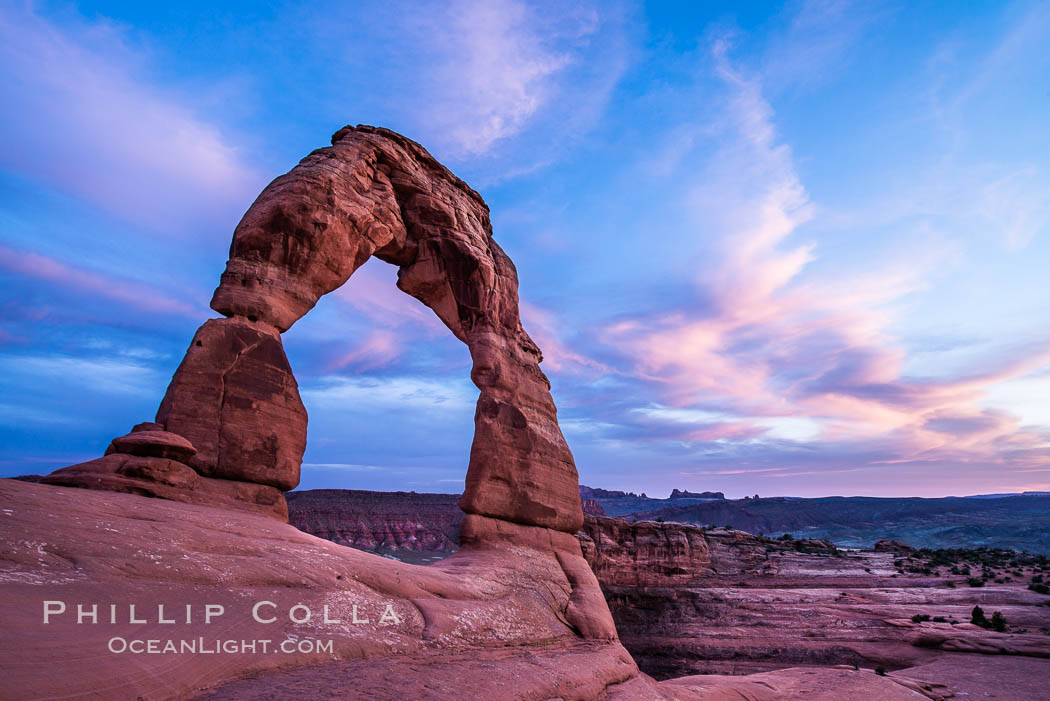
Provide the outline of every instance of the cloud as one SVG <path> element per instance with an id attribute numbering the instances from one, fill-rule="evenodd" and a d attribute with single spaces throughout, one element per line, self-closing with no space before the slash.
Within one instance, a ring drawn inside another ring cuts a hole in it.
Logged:
<path id="1" fill-rule="evenodd" d="M 420 4 L 395 0 L 381 3 L 364 3 L 343 12 L 342 22 L 369 22 L 370 40 L 347 45 L 345 57 L 350 71 L 370 71 L 374 75 L 354 78 L 370 96 L 351 99 L 380 102 L 379 112 L 403 125 L 404 130 L 428 146 L 439 158 L 477 167 L 486 162 L 486 178 L 504 179 L 531 172 L 562 156 L 573 138 L 590 129 L 599 118 L 630 60 L 627 11 L 620 2 L 557 3 L 498 0 L 482 3 L 459 0 L 446 3 Z M 327 24 L 314 30 L 328 42 L 344 39 Z M 557 130 L 559 139 L 551 140 L 545 131 Z"/>
<path id="2" fill-rule="evenodd" d="M 206 309 L 183 300 L 167 296 L 155 288 L 136 282 L 70 265 L 32 252 L 19 251 L 0 244 L 0 269 L 30 278 L 47 285 L 93 296 L 107 298 L 128 307 L 154 313 L 172 314 L 192 318 L 199 318 L 206 314 Z"/>
<path id="3" fill-rule="evenodd" d="M 320 378 L 315 386 L 304 389 L 301 394 L 309 406 L 323 409 L 372 410 L 390 410 L 471 411 L 478 392 L 466 380 L 444 381 L 407 376 L 379 378 L 375 377 L 366 378 L 329 376 Z"/>
<path id="4" fill-rule="evenodd" d="M 562 340 L 559 328 L 559 321 L 553 313 L 538 306 L 522 301 L 520 305 L 520 314 L 527 331 L 541 349 L 543 356 L 543 367 L 559 373 L 574 373 L 585 372 L 592 375 L 613 372 L 608 366 L 575 350 Z"/>
<path id="5" fill-rule="evenodd" d="M 797 174 L 790 149 L 778 137 L 772 108 L 763 95 L 761 81 L 730 63 L 726 42 L 713 44 L 714 69 L 726 88 L 724 123 L 708 137 L 720 144 L 694 178 L 686 203 L 715 243 L 707 245 L 708 262 L 695 273 L 695 304 L 674 304 L 658 312 L 621 317 L 600 328 L 598 340 L 621 355 L 619 365 L 661 399 L 661 404 L 619 415 L 613 436 L 634 436 L 640 427 L 653 439 L 682 442 L 697 461 L 715 464 L 765 457 L 795 470 L 772 477 L 810 474 L 796 468 L 814 465 L 814 455 L 791 450 L 791 445 L 821 450 L 848 465 L 837 472 L 873 465 L 961 462 L 1018 466 L 1050 462 L 1050 444 L 1045 433 L 1028 429 L 1011 413 L 978 405 L 991 385 L 1027 374 L 1050 363 L 1050 338 L 972 371 L 933 379 L 906 377 L 904 367 L 910 351 L 889 331 L 896 319 L 895 308 L 909 295 L 922 290 L 937 257 L 899 262 L 869 261 L 865 273 L 834 274 L 826 267 L 812 268 L 820 252 L 814 243 L 797 240 L 800 231 L 819 213 Z M 726 452 L 713 459 L 701 451 L 713 443 Z"/>
<path id="6" fill-rule="evenodd" d="M 337 470 L 356 472 L 374 472 L 387 470 L 388 468 L 380 466 L 345 463 L 310 463 L 304 462 L 301 467 L 305 468 Z"/>
<path id="7" fill-rule="evenodd" d="M 372 331 L 361 343 L 356 345 L 352 350 L 334 359 L 328 363 L 327 370 L 332 371 L 348 367 L 352 368 L 357 372 L 362 372 L 386 366 L 400 356 L 403 347 L 399 338 L 394 332 L 380 329 Z"/>
<path id="8" fill-rule="evenodd" d="M 130 221 L 169 233 L 192 231 L 190 226 L 219 219 L 225 226 L 230 224 L 264 182 L 215 126 L 194 113 L 188 98 L 151 85 L 142 52 L 133 46 L 122 29 L 105 21 L 89 22 L 67 15 L 64 22 L 50 21 L 30 8 L 8 5 L 0 10 L 0 96 L 5 106 L 0 124 L 6 135 L 0 144 L 0 166 L 70 194 Z"/>
<path id="9" fill-rule="evenodd" d="M 434 312 L 410 295 L 397 288 L 397 268 L 372 257 L 351 276 L 347 283 L 331 294 L 342 304 L 354 309 L 376 323 L 388 328 L 395 328 L 408 325 L 420 327 L 428 334 L 446 334 L 448 330 Z"/>
<path id="10" fill-rule="evenodd" d="M 1011 251 L 1023 250 L 1041 232 L 1050 231 L 1050 196 L 1047 189 L 1048 184 L 1039 169 L 1033 166 L 1026 166 L 992 180 L 979 188 L 974 210 L 984 221 L 987 228 L 1000 231 L 1005 247 Z"/>
<path id="11" fill-rule="evenodd" d="M 541 34 L 542 23 L 536 9 L 512 0 L 475 3 L 464 0 L 451 3 L 427 30 L 435 40 L 433 50 L 444 59 L 434 64 L 431 75 L 443 89 L 434 95 L 431 115 L 440 129 L 469 156 L 484 153 L 496 142 L 518 134 L 551 97 L 551 83 L 573 60 L 572 54 L 556 46 L 557 37 Z M 573 32 L 579 40 L 595 32 L 593 18 L 589 21 L 578 21 Z"/>
<path id="12" fill-rule="evenodd" d="M 153 396 L 161 385 L 163 377 L 157 370 L 137 362 L 121 358 L 98 358 L 90 359 L 56 355 L 45 356 L 3 355 L 0 359 L 0 370 L 23 386 L 37 383 L 51 387 L 75 387 L 106 395 L 122 395 Z"/>
<path id="13" fill-rule="evenodd" d="M 763 57 L 763 78 L 774 90 L 791 86 L 811 87 L 845 71 L 857 49 L 871 33 L 871 25 L 887 12 L 876 3 L 862 3 L 845 0 L 804 0 L 786 4 L 784 30 L 772 37 Z"/>

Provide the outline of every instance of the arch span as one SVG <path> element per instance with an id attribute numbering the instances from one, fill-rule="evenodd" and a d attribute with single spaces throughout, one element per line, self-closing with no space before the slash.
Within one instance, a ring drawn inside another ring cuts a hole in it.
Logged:
<path id="1" fill-rule="evenodd" d="M 488 208 L 481 197 L 418 144 L 388 129 L 361 126 L 343 128 L 332 137 L 332 146 L 316 150 L 265 188 L 234 231 L 230 257 L 210 305 L 226 318 L 209 320 L 198 330 L 161 403 L 156 423 L 190 440 L 197 451 L 188 463 L 206 477 L 260 484 L 287 490 L 297 485 L 306 438 L 306 415 L 279 336 L 313 308 L 320 297 L 338 288 L 372 255 L 399 267 L 397 286 L 432 309 L 456 337 L 468 346 L 472 360 L 471 378 L 480 390 L 462 510 L 471 514 L 574 533 L 582 524 L 577 471 L 559 426 L 548 380 L 540 368 L 541 352 L 522 327 L 518 306 L 518 281 L 513 263 L 493 239 Z"/>

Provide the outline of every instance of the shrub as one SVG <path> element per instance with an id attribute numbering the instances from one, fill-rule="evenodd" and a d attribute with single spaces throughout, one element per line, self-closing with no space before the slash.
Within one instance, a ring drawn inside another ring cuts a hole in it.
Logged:
<path id="1" fill-rule="evenodd" d="M 911 619 L 913 623 L 919 623 L 929 621 L 931 620 L 931 616 L 927 614 L 914 614 Z"/>
<path id="2" fill-rule="evenodd" d="M 986 617 L 982 608 L 978 605 L 976 605 L 971 612 L 971 622 L 972 624 L 987 628 L 990 624 Z"/>
<path id="3" fill-rule="evenodd" d="M 880 666 L 875 669 L 875 673 L 880 676 L 886 676 L 886 671 L 884 667 Z"/>
<path id="4" fill-rule="evenodd" d="M 993 613 L 991 621 L 991 628 L 998 632 L 1006 632 L 1007 629 L 1006 620 L 1002 613 L 998 611 Z"/>
<path id="5" fill-rule="evenodd" d="M 1032 583 L 1034 584 L 1029 584 L 1028 589 L 1038 593 L 1046 595 L 1050 595 L 1050 588 L 1048 585 L 1039 583 Z"/>
<path id="6" fill-rule="evenodd" d="M 975 577 L 971 577 L 966 580 L 970 587 L 980 587 L 984 586 L 984 580 Z"/>

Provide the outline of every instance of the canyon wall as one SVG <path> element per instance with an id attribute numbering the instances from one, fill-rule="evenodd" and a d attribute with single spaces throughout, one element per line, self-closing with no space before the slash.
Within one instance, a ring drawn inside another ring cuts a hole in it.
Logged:
<path id="1" fill-rule="evenodd" d="M 409 552 L 443 555 L 458 551 L 458 531 L 464 515 L 458 505 L 459 495 L 425 494 L 410 492 L 372 492 L 360 490 L 322 490 L 292 492 L 287 495 L 291 525 L 305 532 L 330 541 L 368 551 L 403 554 Z"/>

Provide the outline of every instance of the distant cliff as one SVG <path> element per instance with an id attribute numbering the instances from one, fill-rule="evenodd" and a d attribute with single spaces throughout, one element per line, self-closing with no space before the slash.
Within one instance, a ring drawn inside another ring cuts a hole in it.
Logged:
<path id="1" fill-rule="evenodd" d="M 458 507 L 459 495 L 406 492 L 374 492 L 359 490 L 322 489 L 291 492 L 287 494 L 290 523 L 300 530 L 331 541 L 360 549 L 387 553 L 398 551 L 449 553 L 457 550 L 458 529 L 464 513 Z"/>
<path id="2" fill-rule="evenodd" d="M 601 505 L 605 514 L 614 517 L 636 512 L 648 511 L 661 508 L 724 500 L 724 493 L 707 491 L 695 493 L 684 490 L 674 489 L 669 498 L 651 498 L 647 494 L 597 488 L 581 485 L 580 490 L 581 498 L 595 501 Z"/>
<path id="3" fill-rule="evenodd" d="M 663 587 L 684 586 L 709 573 L 711 561 L 707 541 L 702 530 L 693 526 L 647 522 L 633 524 L 619 519 L 587 516 L 578 537 L 585 557 L 601 583 L 606 586 L 647 587 Z"/>
<path id="4" fill-rule="evenodd" d="M 840 546 L 870 548 L 877 540 L 888 539 L 902 541 L 916 547 L 943 548 L 969 548 L 982 545 L 1050 555 L 1050 496 L 1032 495 L 993 497 L 895 498 L 852 497 L 794 498 L 779 497 L 735 500 L 698 500 L 689 504 L 679 499 L 649 500 L 633 513 L 626 510 L 628 503 L 643 503 L 632 499 L 600 500 L 608 514 L 634 520 L 656 520 L 703 525 L 726 525 L 753 533 L 780 534 L 828 539 Z"/>

